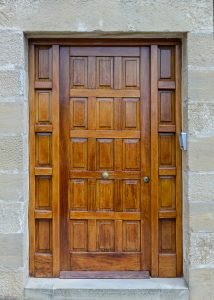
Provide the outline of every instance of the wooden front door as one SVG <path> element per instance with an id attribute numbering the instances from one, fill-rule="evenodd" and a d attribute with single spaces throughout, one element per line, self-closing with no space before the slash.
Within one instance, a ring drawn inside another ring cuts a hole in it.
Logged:
<path id="1" fill-rule="evenodd" d="M 136 271 L 149 269 L 149 249 L 150 241 L 148 212 L 150 203 L 149 189 L 143 181 L 143 176 L 150 176 L 149 127 L 150 120 L 149 107 L 148 103 L 149 51 L 148 47 L 66 47 L 61 49 L 60 58 L 61 69 L 60 73 L 61 89 L 60 116 L 60 133 L 61 155 L 60 159 L 61 173 L 61 213 L 62 219 L 61 242 L 61 270 L 102 271 Z"/>
<path id="2" fill-rule="evenodd" d="M 30 41 L 29 63 L 30 87 L 30 200 L 29 216 L 30 236 L 30 275 L 38 277 L 60 277 L 78 276 L 82 272 L 98 272 L 103 276 L 104 272 L 125 272 L 126 276 L 141 276 L 142 272 L 148 271 L 152 277 L 174 277 L 182 275 L 182 254 L 181 153 L 179 145 L 179 134 L 181 130 L 181 61 L 179 40 L 141 40 L 137 39 L 99 40 L 92 39 L 84 40 L 35 40 Z"/>

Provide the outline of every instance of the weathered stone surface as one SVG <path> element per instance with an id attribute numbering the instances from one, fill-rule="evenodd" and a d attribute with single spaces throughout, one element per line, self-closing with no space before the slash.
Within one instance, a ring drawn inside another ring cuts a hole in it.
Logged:
<path id="1" fill-rule="evenodd" d="M 214 70 L 204 69 L 203 70 L 197 69 L 189 69 L 188 72 L 188 101 L 191 102 L 213 102 L 214 100 L 214 86 L 213 82 L 214 74 Z"/>
<path id="2" fill-rule="evenodd" d="M 213 150 L 214 122 L 213 116 L 214 90 L 214 51 L 212 34 L 213 28 L 213 0 L 207 0 L 176 1 L 172 0 L 107 0 L 71 0 L 67 1 L 53 0 L 42 1 L 38 0 L 1 0 L 0 5 L 0 103 L 0 169 L 0 232 L 23 231 L 19 234 L 0 234 L 0 298 L 6 296 L 22 298 L 23 284 L 23 278 L 27 276 L 27 271 L 16 272 L 19 268 L 28 263 L 28 227 L 27 220 L 28 182 L 28 174 L 23 178 L 17 174 L 10 175 L 5 173 L 17 173 L 24 170 L 28 171 L 28 93 L 28 68 L 27 41 L 24 37 L 23 31 L 29 36 L 46 34 L 47 36 L 60 34 L 60 36 L 83 36 L 88 37 L 89 33 L 94 36 L 104 36 L 109 33 L 116 36 L 151 36 L 168 37 L 183 37 L 183 74 L 182 96 L 184 104 L 183 109 L 183 127 L 190 135 L 188 153 L 183 153 L 183 168 L 186 172 L 184 178 L 184 213 L 183 217 L 184 241 L 184 268 L 185 278 L 188 278 L 189 268 L 188 264 L 190 258 L 192 266 L 202 264 L 213 264 L 213 205 L 214 186 L 213 182 L 214 160 Z M 200 271 L 191 271 L 190 278 L 192 300 L 203 299 L 213 300 L 213 268 Z M 137 293 L 128 296 L 133 299 L 186 299 L 188 291 L 179 291 L 172 295 L 170 291 L 164 292 L 160 282 L 160 290 L 142 295 Z M 200 232 L 211 232 L 207 234 L 191 233 L 191 244 L 189 244 L 189 224 L 191 231 Z M 25 102 L 26 106 L 21 108 L 18 104 L 7 104 L 3 102 Z M 120 294 L 116 295 L 112 292 L 111 297 L 126 299 L 127 295 Z M 95 298 L 94 294 L 82 293 L 85 299 Z M 105 295 L 101 292 L 98 298 L 109 299 L 109 295 Z M 79 295 L 77 290 L 71 297 L 78 299 Z M 30 299 L 40 299 L 36 293 Z M 64 296 L 55 294 L 59 299 Z M 12 203 L 24 200 L 24 203 Z M 23 204 L 23 210 L 18 211 Z M 188 167 L 192 172 L 188 173 Z"/>
<path id="3" fill-rule="evenodd" d="M 214 169 L 214 157 L 213 153 L 214 145 L 214 137 L 210 137 L 198 138 L 189 137 L 188 144 L 189 148 L 188 151 L 188 159 L 189 169 L 192 171 L 213 171 Z"/>
<path id="4" fill-rule="evenodd" d="M 140 0 L 118 1 L 111 0 L 107 1 L 102 0 L 86 1 L 75 0 L 71 1 L 55 1 L 49 0 L 45 1 L 31 0 L 20 0 L 18 1 L 2 1 L 0 24 L 1 27 L 14 27 L 19 28 L 25 31 L 60 31 L 64 32 L 69 31 L 85 32 L 97 30 L 114 31 L 146 31 L 153 32 L 158 31 L 162 32 L 167 31 L 181 32 L 194 31 L 212 31 L 212 0 L 196 1 L 171 1 L 169 6 L 169 1 L 165 0 L 159 1 Z M 71 13 L 75 17 L 71 17 Z M 93 16 L 90 12 L 93 11 Z"/>
<path id="5" fill-rule="evenodd" d="M 190 214 L 189 219 L 190 217 L 190 230 L 194 232 L 209 232 L 213 233 L 214 231 L 214 220 L 213 216 L 214 212 L 214 202 L 209 202 L 205 204 L 204 202 L 195 202 L 191 203 L 190 204 L 190 209 L 189 207 Z"/>
<path id="6" fill-rule="evenodd" d="M 188 196 L 189 200 L 194 201 L 207 202 L 214 201 L 214 173 L 203 173 L 205 172 L 196 173 L 190 172 L 189 177 L 189 185 Z"/>
<path id="7" fill-rule="evenodd" d="M 196 66 L 205 67 L 214 67 L 214 43 L 213 34 L 211 33 L 188 33 L 188 64 Z"/>
<path id="8" fill-rule="evenodd" d="M 23 234 L 21 233 L 12 233 L 10 234 L 0 234 L 0 262 L 1 270 L 16 270 L 21 267 L 23 267 L 24 262 L 23 261 Z"/>
<path id="9" fill-rule="evenodd" d="M 23 95 L 23 74 L 21 71 L 17 70 L 1 70 L 0 73 L 0 97 L 10 97 L 19 96 Z"/>
<path id="10" fill-rule="evenodd" d="M 23 230 L 24 212 L 24 208 L 23 203 L 19 202 L 17 203 L 11 202 L 7 203 L 3 201 L 0 201 L 0 233 L 4 233 L 6 234 L 11 233 L 22 232 Z"/>
<path id="11" fill-rule="evenodd" d="M 23 159 L 23 140 L 21 136 L 7 136 L 3 137 L 0 137 L 0 170 L 20 170 L 22 169 Z"/>
<path id="12" fill-rule="evenodd" d="M 190 269 L 190 300 L 213 300 L 214 298 L 213 290 L 214 274 L 214 268 L 198 267 L 200 268 L 194 268 Z"/>
<path id="13" fill-rule="evenodd" d="M 24 179 L 23 175 L 19 174 L 0 174 L 0 186 L 2 187 L 0 190 L 0 201 L 8 201 L 6 202 L 15 201 L 13 202 L 23 201 L 24 189 Z"/>
<path id="14" fill-rule="evenodd" d="M 190 103 L 188 109 L 189 129 L 189 133 L 190 135 L 199 136 L 214 136 L 214 102 L 212 103 Z"/>
<path id="15" fill-rule="evenodd" d="M 98 300 L 102 299 L 109 300 L 119 299 L 128 300 L 132 299 L 137 300 L 173 300 L 171 299 L 180 300 L 188 300 L 188 290 L 183 278 L 173 278 L 157 279 L 153 278 L 148 280 L 140 280 L 136 279 L 132 280 L 125 279 L 121 280 L 101 279 L 86 280 L 84 279 L 70 280 L 48 279 L 38 279 L 30 278 L 26 284 L 25 293 L 25 299 L 31 300 L 35 299 L 73 299 L 78 300 L 85 299 L 89 300 L 90 299 Z"/>
<path id="16" fill-rule="evenodd" d="M 0 299 L 3 300 L 23 300 L 23 293 L 21 289 L 20 291 L 20 286 L 24 286 L 23 272 L 14 272 L 8 273 L 3 272 L 0 276 Z M 2 296 L 1 298 L 1 294 L 6 296 Z"/>
<path id="17" fill-rule="evenodd" d="M 0 135 L 1 133 L 8 134 L 18 134 L 23 132 L 24 122 L 23 118 L 24 114 L 24 108 L 22 104 L 18 103 L 12 103 L 9 102 L 5 103 L 0 103 L 0 128 L 1 130 Z"/>
<path id="18" fill-rule="evenodd" d="M 22 300 L 23 298 L 23 289 L 21 288 L 19 288 L 24 286 L 24 272 L 22 271 L 9 271 L 5 272 L 1 271 L 0 274 L 0 299 L 3 300 Z"/>
<path id="19" fill-rule="evenodd" d="M 24 44 L 24 37 L 23 32 L 15 31 L 17 30 L 0 30 L 0 37 L 1 35 L 0 44 L 0 54 L 1 52 L 0 59 L 0 64 L 1 66 L 8 65 L 13 65 L 17 67 L 22 67 L 23 69 L 24 61 L 24 50 L 23 52 Z"/>
<path id="20" fill-rule="evenodd" d="M 196 233 L 191 233 L 190 236 L 190 254 L 189 252 L 190 261 L 191 265 L 199 265 L 203 264 L 203 265 L 207 264 L 211 265 L 212 263 L 214 266 L 214 233 L 209 233 L 203 234 L 205 233 L 200 234 Z"/>

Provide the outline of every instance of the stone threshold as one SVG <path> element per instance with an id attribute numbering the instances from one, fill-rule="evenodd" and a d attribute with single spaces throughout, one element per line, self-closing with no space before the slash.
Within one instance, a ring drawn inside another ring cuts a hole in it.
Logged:
<path id="1" fill-rule="evenodd" d="M 81 300 L 96 300 L 100 299 L 105 300 L 145 300 L 143 299 L 152 300 L 189 300 L 189 291 L 186 283 L 183 278 L 161 278 L 139 279 L 73 279 L 43 278 L 29 278 L 25 287 L 25 300 L 43 300 L 53 299 L 60 300 L 64 299 Z"/>

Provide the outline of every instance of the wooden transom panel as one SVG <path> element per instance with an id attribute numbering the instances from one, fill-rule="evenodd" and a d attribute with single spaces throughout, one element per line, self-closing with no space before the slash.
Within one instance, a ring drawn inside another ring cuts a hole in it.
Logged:
<path id="1" fill-rule="evenodd" d="M 180 276 L 182 271 L 181 238 L 181 161 L 178 140 L 180 125 L 180 47 L 177 43 L 130 46 L 68 46 L 37 44 L 34 40 L 30 47 L 30 106 L 31 162 L 30 243 L 30 273 L 37 277 L 48 277 L 59 276 L 60 271 L 68 277 L 70 271 L 149 271 L 152 276 L 169 277 Z M 145 175 L 151 179 L 149 183 L 144 182 Z"/>

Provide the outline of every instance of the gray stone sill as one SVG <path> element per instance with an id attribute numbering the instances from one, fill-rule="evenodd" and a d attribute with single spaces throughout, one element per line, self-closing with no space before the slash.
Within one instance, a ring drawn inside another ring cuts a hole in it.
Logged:
<path id="1" fill-rule="evenodd" d="M 80 290 L 84 289 L 91 290 L 99 290 L 97 289 L 106 290 L 152 290 L 188 290 L 188 286 L 183 278 L 161 278 L 139 279 L 69 279 L 47 278 L 29 278 L 26 284 L 25 289 L 40 289 L 47 290 L 68 289 L 68 290 L 72 289 Z"/>
<path id="2" fill-rule="evenodd" d="M 75 300 L 150 300 L 189 300 L 189 291 L 184 279 L 183 278 L 167 279 L 160 278 L 144 279 L 42 279 L 30 278 L 27 283 L 25 289 L 25 300 L 66 300 L 70 299 Z"/>

